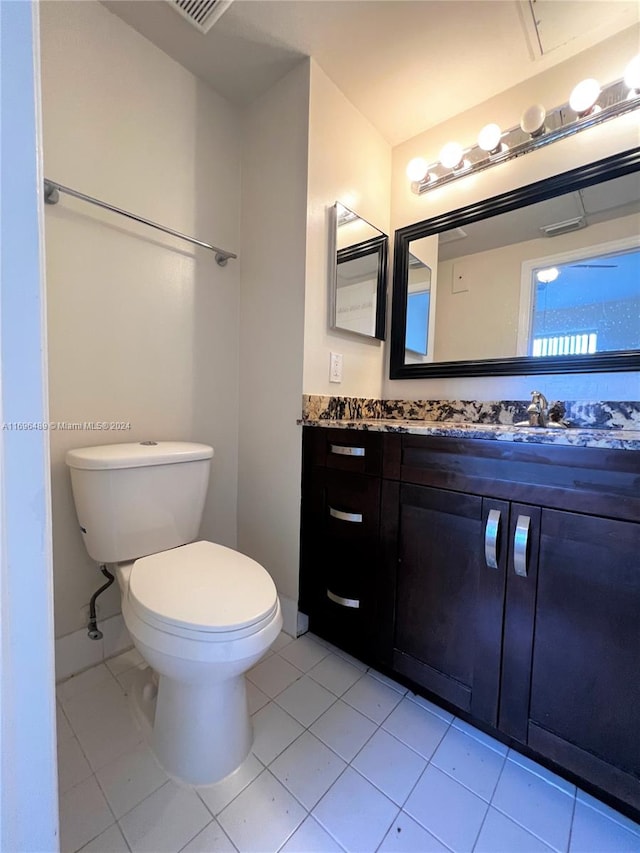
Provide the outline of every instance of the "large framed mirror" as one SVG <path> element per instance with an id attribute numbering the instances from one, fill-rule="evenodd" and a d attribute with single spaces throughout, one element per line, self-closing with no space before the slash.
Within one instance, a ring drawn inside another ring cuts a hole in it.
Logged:
<path id="1" fill-rule="evenodd" d="M 330 209 L 330 262 L 329 266 L 330 318 L 330 328 L 384 341 L 386 321 L 386 300 L 388 257 L 388 236 L 337 201 Z"/>
<path id="2" fill-rule="evenodd" d="M 390 375 L 392 379 L 640 370 L 640 152 L 638 148 L 395 231 Z"/>

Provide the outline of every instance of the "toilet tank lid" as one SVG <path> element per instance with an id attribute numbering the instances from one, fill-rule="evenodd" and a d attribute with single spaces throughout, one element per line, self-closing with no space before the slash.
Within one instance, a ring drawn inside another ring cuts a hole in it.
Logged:
<path id="1" fill-rule="evenodd" d="M 66 455 L 66 463 L 70 468 L 95 470 L 131 468 L 170 464 L 209 459 L 213 456 L 213 448 L 204 444 L 174 441 L 122 443 L 81 448 L 68 451 Z"/>

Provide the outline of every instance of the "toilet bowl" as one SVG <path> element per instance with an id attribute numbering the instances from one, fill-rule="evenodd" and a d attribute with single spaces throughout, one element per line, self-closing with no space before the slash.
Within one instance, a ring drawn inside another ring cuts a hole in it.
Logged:
<path id="1" fill-rule="evenodd" d="M 266 652 L 281 631 L 282 617 L 275 585 L 267 571 L 252 559 L 228 547 L 195 538 L 202 513 L 213 449 L 205 445 L 181 442 L 143 442 L 139 444 L 108 445 L 68 451 L 66 460 L 71 472 L 73 494 L 81 530 L 89 555 L 99 563 L 114 566 L 122 594 L 123 619 L 135 646 L 158 677 L 151 682 L 148 671 L 141 673 L 130 694 L 134 710 L 160 763 L 171 776 L 193 785 L 213 784 L 235 770 L 247 756 L 253 743 L 244 675 Z"/>

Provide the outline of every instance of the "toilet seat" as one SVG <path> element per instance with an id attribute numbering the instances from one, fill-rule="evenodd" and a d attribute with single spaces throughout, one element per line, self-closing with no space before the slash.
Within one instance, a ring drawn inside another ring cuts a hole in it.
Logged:
<path id="1" fill-rule="evenodd" d="M 159 631 L 203 642 L 224 642 L 255 634 L 272 620 L 278 607 L 276 588 L 268 572 L 254 560 L 232 549 L 206 541 L 200 541 L 136 560 L 130 572 L 127 595 L 129 606 L 143 622 Z"/>

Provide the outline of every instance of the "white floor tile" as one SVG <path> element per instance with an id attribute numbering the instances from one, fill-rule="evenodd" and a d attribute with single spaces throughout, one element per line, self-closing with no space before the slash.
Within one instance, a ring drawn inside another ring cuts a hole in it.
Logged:
<path id="1" fill-rule="evenodd" d="M 62 794 L 93 774 L 92 770 L 85 757 L 77 740 L 73 738 L 66 739 L 58 743 L 58 769 L 59 793 Z"/>
<path id="2" fill-rule="evenodd" d="M 247 702 L 250 716 L 252 715 L 266 705 L 270 700 L 268 696 L 251 682 L 245 678 L 246 684 Z"/>
<path id="3" fill-rule="evenodd" d="M 120 818 L 165 783 L 168 779 L 167 775 L 157 762 L 151 751 L 145 744 L 141 744 L 96 771 L 96 777 L 116 817 Z"/>
<path id="4" fill-rule="evenodd" d="M 359 680 L 342 696 L 342 700 L 358 710 L 378 724 L 382 723 L 390 713 L 402 699 L 402 695 L 368 673 Z"/>
<path id="5" fill-rule="evenodd" d="M 134 722 L 129 709 L 127 700 L 117 681 L 109 674 L 110 681 L 104 681 L 92 690 L 84 692 L 63 703 L 64 710 L 86 756 L 94 771 L 133 748 L 141 741 L 141 734 Z"/>
<path id="6" fill-rule="evenodd" d="M 311 726 L 310 731 L 348 762 L 352 760 L 376 729 L 376 725 L 362 714 L 340 700 L 338 700 Z"/>
<path id="7" fill-rule="evenodd" d="M 313 810 L 313 815 L 322 825 L 346 850 L 361 853 L 365 851 L 374 851 L 383 839 L 398 812 L 398 807 L 353 769 L 348 767 Z"/>
<path id="8" fill-rule="evenodd" d="M 216 784 L 197 788 L 197 792 L 210 811 L 216 816 L 243 790 L 264 770 L 264 765 L 251 753 L 240 767 Z"/>
<path id="9" fill-rule="evenodd" d="M 451 776 L 488 802 L 490 801 L 498 781 L 505 758 L 457 729 L 450 727 L 432 758 L 431 763 Z"/>
<path id="10" fill-rule="evenodd" d="M 411 790 L 426 767 L 426 760 L 384 730 L 380 728 L 367 743 L 353 761 L 352 766 L 356 769 L 399 806 L 403 805 Z"/>
<path id="11" fill-rule="evenodd" d="M 340 696 L 354 684 L 363 674 L 362 670 L 333 653 L 328 655 L 308 672 L 309 676 L 336 695 Z"/>
<path id="12" fill-rule="evenodd" d="M 508 747 L 496 739 L 486 734 L 479 729 L 456 717 L 452 723 L 452 727 L 464 733 L 490 748 L 502 756 L 506 756 L 508 752 Z"/>
<path id="13" fill-rule="evenodd" d="M 404 695 L 408 693 L 408 689 L 394 680 L 372 668 L 369 667 L 368 674 L 392 689 Z"/>
<path id="14" fill-rule="evenodd" d="M 573 797 L 576 793 L 576 786 L 536 762 L 512 749 L 509 749 L 507 759 L 530 771 L 545 781 L 551 784 Z"/>
<path id="15" fill-rule="evenodd" d="M 640 836 L 640 824 L 632 820 L 594 797 L 579 789 L 577 790 L 577 800 L 589 806 L 615 822 L 619 823 L 627 830 Z"/>
<path id="16" fill-rule="evenodd" d="M 169 781 L 130 811 L 120 821 L 120 826 L 131 849 L 135 853 L 177 853 L 211 821 L 211 815 L 193 790 L 177 786 L 174 782 Z"/>
<path id="17" fill-rule="evenodd" d="M 103 640 L 93 641 L 88 638 L 86 629 L 82 629 L 71 634 L 55 639 L 56 680 L 61 681 L 76 673 L 80 673 L 87 668 L 101 663 L 104 656 Z"/>
<path id="18" fill-rule="evenodd" d="M 430 759 L 449 727 L 449 723 L 444 721 L 441 717 L 436 716 L 417 703 L 405 697 L 384 722 L 383 727 L 425 758 Z"/>
<path id="19" fill-rule="evenodd" d="M 343 849 L 336 843 L 312 816 L 309 816 L 301 825 L 285 845 L 281 849 L 280 853 L 342 853 Z"/>
<path id="20" fill-rule="evenodd" d="M 294 640 L 292 636 L 281 631 L 271 647 L 271 652 L 279 652 L 283 648 Z"/>
<path id="21" fill-rule="evenodd" d="M 378 853 L 449 853 L 449 849 L 442 844 L 404 812 L 400 812 L 378 849 Z"/>
<path id="22" fill-rule="evenodd" d="M 118 826 L 114 824 L 85 846 L 81 848 L 80 853 L 129 853 L 129 848 Z"/>
<path id="23" fill-rule="evenodd" d="M 506 760 L 491 804 L 533 834 L 558 851 L 563 851 L 567 849 L 574 803 L 574 798 L 514 762 Z"/>
<path id="24" fill-rule="evenodd" d="M 336 701 L 336 696 L 309 677 L 304 676 L 280 693 L 275 701 L 281 707 L 302 724 L 305 728 L 309 726 Z"/>
<path id="25" fill-rule="evenodd" d="M 260 662 L 247 673 L 247 678 L 268 696 L 274 698 L 303 675 L 303 672 L 276 654 Z"/>
<path id="26" fill-rule="evenodd" d="M 440 841 L 456 853 L 469 853 L 473 848 L 488 808 L 488 804 L 454 780 L 433 766 L 428 766 L 407 800 L 404 809 L 409 814 Z"/>
<path id="27" fill-rule="evenodd" d="M 138 650 L 133 648 L 119 655 L 108 660 L 105 663 L 110 672 L 116 677 L 126 671 L 139 666 L 145 662 Z"/>
<path id="28" fill-rule="evenodd" d="M 60 845 L 62 853 L 73 853 L 101 834 L 105 829 L 116 821 L 95 779 L 91 777 L 68 791 L 60 797 Z"/>
<path id="29" fill-rule="evenodd" d="M 268 764 L 276 757 L 304 731 L 303 727 L 287 713 L 274 703 L 272 701 L 253 716 L 254 740 L 252 751 L 263 764 Z"/>
<path id="30" fill-rule="evenodd" d="M 219 816 L 219 822 L 236 847 L 244 853 L 274 853 L 284 844 L 306 817 L 306 812 L 287 790 L 268 770 L 264 770 Z"/>
<path id="31" fill-rule="evenodd" d="M 629 831 L 620 824 L 614 821 L 582 802 L 576 802 L 569 849 L 570 853 L 640 853 L 640 836 Z"/>
<path id="32" fill-rule="evenodd" d="M 56 690 L 59 701 L 64 705 L 66 702 L 83 693 L 94 689 L 98 685 L 105 681 L 112 681 L 113 677 L 109 670 L 104 664 L 100 664 L 77 675 L 75 675 L 58 685 Z"/>
<path id="33" fill-rule="evenodd" d="M 182 853 L 236 853 L 236 849 L 217 821 L 214 819 L 193 839 L 183 848 Z"/>
<path id="34" fill-rule="evenodd" d="M 305 732 L 296 740 L 271 764 L 269 769 L 308 810 L 312 809 L 345 769 L 345 762 L 313 735 L 309 732 Z"/>
<path id="35" fill-rule="evenodd" d="M 103 633 L 103 652 L 105 658 L 111 658 L 116 655 L 127 650 L 133 645 L 131 637 L 125 625 L 122 614 L 120 613 L 99 622 L 99 626 Z"/>
<path id="36" fill-rule="evenodd" d="M 329 650 L 316 640 L 311 637 L 307 634 L 287 645 L 279 652 L 280 656 L 301 670 L 306 672 L 318 663 L 329 654 Z"/>
<path id="37" fill-rule="evenodd" d="M 117 680 L 125 695 L 129 695 L 130 689 L 132 684 L 139 676 L 140 670 L 150 669 L 146 663 L 143 663 L 138 666 L 127 670 L 121 673 L 117 676 Z"/>
<path id="38" fill-rule="evenodd" d="M 362 671 L 363 673 L 367 671 L 368 667 L 364 662 L 342 650 L 336 647 L 329 649 L 335 654 L 339 656 L 349 663 Z"/>
<path id="39" fill-rule="evenodd" d="M 63 741 L 68 739 L 74 737 L 73 732 L 65 715 L 61 705 L 58 703 L 56 707 L 57 729 L 57 741 L 58 745 Z"/>
<path id="40" fill-rule="evenodd" d="M 407 698 L 446 722 L 451 723 L 454 719 L 454 715 L 427 699 L 417 694 L 407 692 Z"/>
<path id="41" fill-rule="evenodd" d="M 490 808 L 487 814 L 473 853 L 515 853 L 552 853 L 552 848 L 494 809 Z"/>

